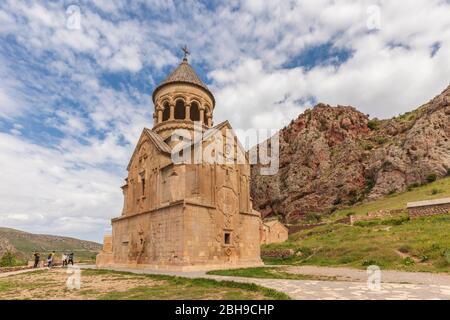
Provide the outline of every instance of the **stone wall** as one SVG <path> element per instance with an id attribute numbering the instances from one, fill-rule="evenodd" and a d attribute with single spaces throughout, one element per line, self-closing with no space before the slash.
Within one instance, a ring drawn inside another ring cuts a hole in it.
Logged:
<path id="1" fill-rule="evenodd" d="M 420 217 L 425 216 L 429 216 L 443 214 L 450 213 L 450 203 L 439 204 L 424 206 L 420 206 L 408 208 L 409 216 L 412 218 Z"/>
<path id="2" fill-rule="evenodd" d="M 393 210 L 380 210 L 372 212 L 370 212 L 365 215 L 351 215 L 350 218 L 350 224 L 352 225 L 356 222 L 360 221 L 364 221 L 380 219 L 393 218 L 397 217 L 404 213 L 405 213 L 405 209 L 397 209 Z"/>

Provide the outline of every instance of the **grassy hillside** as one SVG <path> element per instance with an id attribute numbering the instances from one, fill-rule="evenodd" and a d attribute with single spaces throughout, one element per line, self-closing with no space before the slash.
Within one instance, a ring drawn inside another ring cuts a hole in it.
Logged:
<path id="1" fill-rule="evenodd" d="M 384 198 L 377 201 L 372 201 L 352 207 L 337 211 L 326 219 L 326 221 L 334 221 L 349 215 L 350 214 L 360 215 L 365 214 L 382 209 L 389 210 L 406 208 L 406 204 L 410 202 L 450 197 L 450 176 L 425 185 L 415 187 L 412 185 L 408 187 L 409 191 L 398 194 L 391 194 Z"/>
<path id="2" fill-rule="evenodd" d="M 34 234 L 8 228 L 0 228 L 0 239 L 6 240 L 15 249 L 17 257 L 22 260 L 27 260 L 31 258 L 34 251 L 37 250 L 43 255 L 53 250 L 57 252 L 73 251 L 77 259 L 92 260 L 101 248 L 100 244 L 94 242 L 81 240 L 75 238 L 47 235 Z M 0 256 L 3 255 L 4 252 L 0 252 Z"/>
<path id="3" fill-rule="evenodd" d="M 413 271 L 431 271 L 450 272 L 450 214 L 409 220 L 405 215 L 394 219 L 365 221 L 353 226 L 342 224 L 328 224 L 311 229 L 301 231 L 290 236 L 288 242 L 264 246 L 262 250 L 293 249 L 295 253 L 292 257 L 282 259 L 268 258 L 264 260 L 268 263 L 304 265 L 345 266 L 363 268 L 371 264 L 376 264 L 385 269 L 397 269 Z M 339 211 L 328 217 L 326 222 L 333 222 L 349 214 L 361 214 L 380 209 L 397 209 L 406 207 L 406 202 L 445 197 L 450 197 L 450 177 L 427 185 L 414 188 L 410 191 L 400 194 L 394 194 L 382 199 Z"/>

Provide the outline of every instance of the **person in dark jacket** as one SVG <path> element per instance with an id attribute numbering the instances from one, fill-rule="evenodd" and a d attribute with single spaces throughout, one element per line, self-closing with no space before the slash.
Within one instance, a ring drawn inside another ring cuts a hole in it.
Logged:
<path id="1" fill-rule="evenodd" d="M 70 262 L 73 266 L 74 262 L 74 256 L 73 252 L 71 252 L 68 257 L 68 265 Z"/>
<path id="2" fill-rule="evenodd" d="M 34 252 L 33 257 L 34 255 L 34 268 L 37 268 L 40 260 L 40 256 L 39 252 Z"/>

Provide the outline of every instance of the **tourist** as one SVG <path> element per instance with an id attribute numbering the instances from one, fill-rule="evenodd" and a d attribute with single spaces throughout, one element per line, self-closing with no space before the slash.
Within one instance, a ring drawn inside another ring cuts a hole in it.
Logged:
<path id="1" fill-rule="evenodd" d="M 37 268 L 39 263 L 40 257 L 40 256 L 39 252 L 34 252 L 34 264 L 33 268 Z"/>
<path id="2" fill-rule="evenodd" d="M 54 254 L 55 256 L 55 251 L 52 251 L 48 256 L 47 260 L 48 266 L 48 268 L 52 268 L 53 264 Z"/>
<path id="3" fill-rule="evenodd" d="M 74 263 L 74 255 L 72 251 L 69 255 L 68 262 L 69 264 L 70 262 L 72 266 Z"/>
<path id="4" fill-rule="evenodd" d="M 66 253 L 62 253 L 62 265 L 63 267 L 67 265 L 68 263 L 67 258 L 68 260 L 68 255 Z"/>

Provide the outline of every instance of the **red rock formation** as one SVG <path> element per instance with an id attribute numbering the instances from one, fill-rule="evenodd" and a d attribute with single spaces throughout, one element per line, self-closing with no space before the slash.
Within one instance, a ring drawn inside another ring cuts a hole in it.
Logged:
<path id="1" fill-rule="evenodd" d="M 393 191 L 404 191 L 411 183 L 424 183 L 428 175 L 435 174 L 439 177 L 446 176 L 450 167 L 450 85 L 446 90 L 424 105 L 413 111 L 388 120 L 371 119 L 352 107 L 339 106 L 333 107 L 321 103 L 302 114 L 289 125 L 280 131 L 280 170 L 275 176 L 260 176 L 258 166 L 252 167 L 252 194 L 255 208 L 269 214 L 281 214 L 290 222 L 306 214 L 313 212 L 326 212 L 337 206 L 381 197 Z"/>

